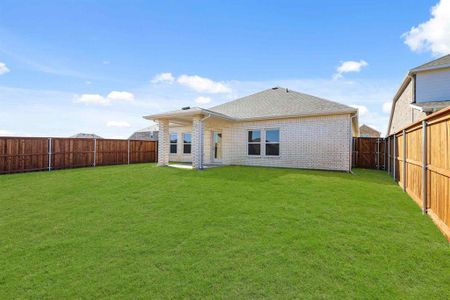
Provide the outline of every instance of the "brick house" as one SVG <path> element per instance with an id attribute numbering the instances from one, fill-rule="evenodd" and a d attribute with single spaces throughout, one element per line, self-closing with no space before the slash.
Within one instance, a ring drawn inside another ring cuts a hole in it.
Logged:
<path id="1" fill-rule="evenodd" d="M 144 140 L 157 141 L 158 139 L 158 126 L 156 125 L 152 125 L 139 130 L 134 132 L 128 139 L 131 140 Z"/>
<path id="2" fill-rule="evenodd" d="M 349 171 L 351 167 L 351 147 L 352 137 L 358 135 L 358 121 L 356 109 L 342 104 L 279 87 L 276 87 L 207 109 L 196 107 L 186 107 L 180 110 L 146 116 L 144 118 L 158 122 L 159 129 L 158 166 L 167 165 L 171 162 L 192 162 L 193 168 L 202 169 L 204 165 L 215 164 L 263 166 Z"/>
<path id="3" fill-rule="evenodd" d="M 388 128 L 388 136 L 417 121 L 434 112 L 450 106 L 450 54 L 437 59 L 412 69 L 408 73 L 405 77 L 393 100 Z"/>
<path id="4" fill-rule="evenodd" d="M 367 125 L 364 124 L 359 127 L 360 137 L 376 137 L 374 138 L 380 137 L 381 133 L 375 129 Z"/>

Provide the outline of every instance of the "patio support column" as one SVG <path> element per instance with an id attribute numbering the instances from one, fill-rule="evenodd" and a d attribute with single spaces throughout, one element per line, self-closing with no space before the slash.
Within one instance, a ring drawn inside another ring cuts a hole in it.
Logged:
<path id="1" fill-rule="evenodd" d="M 200 116 L 197 116 L 193 118 L 192 136 L 192 165 L 194 169 L 203 169 L 203 136 L 204 126 L 203 121 Z"/>
<path id="2" fill-rule="evenodd" d="M 169 133 L 169 120 L 159 120 L 158 122 L 159 126 L 158 145 L 158 166 L 167 166 L 169 162 L 169 152 L 170 148 Z"/>

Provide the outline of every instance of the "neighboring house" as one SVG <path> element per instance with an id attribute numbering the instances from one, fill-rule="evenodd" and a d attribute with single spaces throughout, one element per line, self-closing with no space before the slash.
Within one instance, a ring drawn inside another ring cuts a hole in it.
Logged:
<path id="1" fill-rule="evenodd" d="M 186 107 L 180 110 L 143 117 L 158 122 L 159 128 L 158 165 L 166 165 L 171 161 L 192 162 L 193 168 L 202 169 L 204 164 L 246 165 L 350 171 L 351 167 L 351 146 L 352 136 L 358 136 L 358 128 L 357 109 L 320 98 L 278 87 L 276 87 L 208 109 Z"/>
<path id="2" fill-rule="evenodd" d="M 69 137 L 72 138 L 88 138 L 103 139 L 103 138 L 95 134 L 91 133 L 79 133 L 77 134 Z"/>
<path id="3" fill-rule="evenodd" d="M 133 140 L 144 140 L 157 141 L 158 139 L 158 125 L 154 125 L 147 127 L 137 131 L 132 134 L 128 139 Z"/>
<path id="4" fill-rule="evenodd" d="M 450 54 L 410 70 L 403 81 L 393 100 L 388 129 L 388 135 L 392 134 L 412 123 L 421 119 L 427 115 L 444 108 L 450 106 Z"/>
<path id="5" fill-rule="evenodd" d="M 363 124 L 363 125 L 359 127 L 360 137 L 376 137 L 374 138 L 380 137 L 381 133 L 375 129 L 367 125 Z"/>

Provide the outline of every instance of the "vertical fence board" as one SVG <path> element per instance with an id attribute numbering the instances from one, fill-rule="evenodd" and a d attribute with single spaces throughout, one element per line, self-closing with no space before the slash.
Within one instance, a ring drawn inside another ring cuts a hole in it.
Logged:
<path id="1" fill-rule="evenodd" d="M 406 135 L 406 157 L 403 158 L 403 137 L 402 132 L 395 133 L 395 153 L 392 163 L 395 164 L 396 181 L 403 187 L 403 179 L 405 179 L 406 191 L 411 197 L 425 212 L 429 214 L 435 223 L 450 241 L 450 109 L 445 109 L 427 117 L 422 121 L 414 123 L 405 129 Z M 426 144 L 423 148 L 423 130 L 424 122 L 426 125 Z M 406 172 L 404 172 L 402 167 L 403 159 L 406 160 Z M 422 187 L 423 183 L 426 190 L 422 191 Z M 423 151 L 425 151 L 425 156 L 423 156 Z M 424 210 L 424 201 L 426 206 Z"/>
<path id="2" fill-rule="evenodd" d="M 52 138 L 51 149 L 49 147 L 49 138 L 45 137 L 34 138 L 12 137 L 0 137 L 0 174 L 45 170 L 49 170 L 50 165 L 52 170 L 61 169 L 83 167 L 91 167 L 94 163 L 94 148 L 95 144 L 93 139 L 59 138 Z M 157 141 L 113 140 L 97 139 L 97 165 L 103 165 L 128 164 L 128 143 L 130 143 L 130 163 L 156 162 Z"/>

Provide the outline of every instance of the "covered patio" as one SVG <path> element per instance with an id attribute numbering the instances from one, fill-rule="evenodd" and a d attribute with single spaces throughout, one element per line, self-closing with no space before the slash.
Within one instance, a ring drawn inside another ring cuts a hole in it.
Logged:
<path id="1" fill-rule="evenodd" d="M 225 115 L 205 109 L 194 107 L 195 108 L 186 107 L 180 110 L 165 113 L 146 116 L 144 118 L 155 122 L 159 124 L 158 158 L 158 166 L 168 166 L 171 161 L 184 162 L 188 162 L 192 165 L 192 169 L 203 169 L 207 166 L 214 166 L 223 163 L 223 145 L 222 128 L 230 126 L 234 119 Z M 176 136 L 176 140 L 171 138 L 171 134 Z M 179 150 L 178 152 L 179 147 L 183 150 L 181 154 Z M 182 137 L 182 143 L 180 143 L 180 137 Z M 182 166 L 186 169 L 186 163 Z"/>

